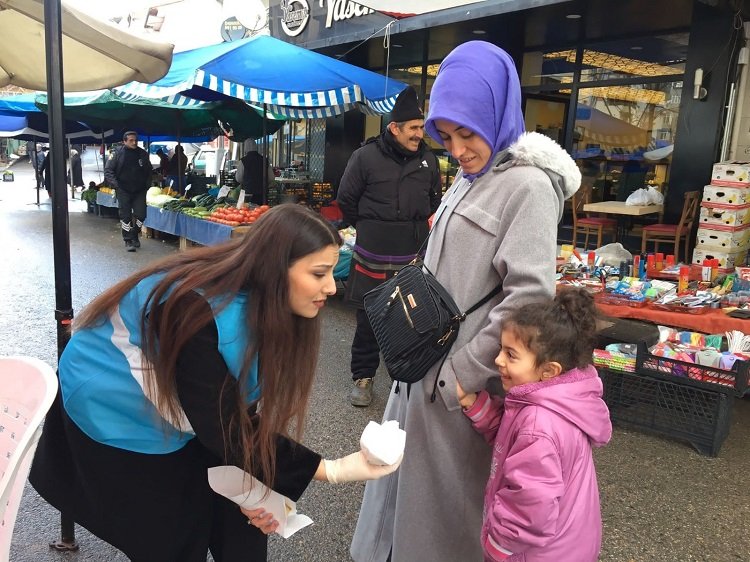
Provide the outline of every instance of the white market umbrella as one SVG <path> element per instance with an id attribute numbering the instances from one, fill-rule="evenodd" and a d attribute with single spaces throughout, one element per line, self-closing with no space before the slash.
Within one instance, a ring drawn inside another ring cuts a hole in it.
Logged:
<path id="1" fill-rule="evenodd" d="M 170 68 L 173 45 L 138 37 L 110 24 L 93 18 L 69 5 L 62 0 L 60 6 L 62 21 L 62 41 L 64 73 L 64 90 L 69 92 L 101 89 L 123 84 L 133 80 L 152 82 L 162 77 Z M 45 55 L 44 0 L 0 0 L 0 35 L 3 39 L 3 47 L 0 51 L 0 87 L 10 84 L 33 90 L 47 90 Z"/>
<path id="2" fill-rule="evenodd" d="M 49 100 L 48 115 L 50 142 L 50 175 L 52 183 L 52 230 L 55 284 L 55 312 L 58 358 L 70 338 L 68 327 L 73 319 L 68 209 L 65 176 L 64 145 L 63 90 L 76 91 L 110 88 L 141 77 L 147 81 L 157 80 L 167 72 L 171 63 L 173 46 L 139 38 L 106 23 L 94 19 L 70 7 L 65 0 L 0 0 L 0 33 L 3 43 L 0 53 L 0 86 L 11 84 L 30 89 L 47 91 Z M 61 516 L 62 538 L 50 545 L 63 551 L 77 550 L 72 519 L 64 512 Z"/>

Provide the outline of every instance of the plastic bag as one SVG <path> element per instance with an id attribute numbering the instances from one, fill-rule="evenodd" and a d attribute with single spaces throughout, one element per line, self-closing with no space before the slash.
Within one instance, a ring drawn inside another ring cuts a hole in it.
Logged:
<path id="1" fill-rule="evenodd" d="M 649 186 L 648 189 L 649 199 L 651 203 L 649 204 L 658 205 L 662 205 L 664 202 L 664 197 L 662 193 L 657 189 L 653 186 Z"/>
<path id="2" fill-rule="evenodd" d="M 651 205 L 659 205 L 663 204 L 663 196 L 654 186 L 649 186 L 646 188 L 641 188 L 636 190 L 628 196 L 625 203 L 630 206 Z"/>
<path id="3" fill-rule="evenodd" d="M 615 266 L 615 267 L 619 266 L 621 262 L 631 260 L 633 257 L 631 253 L 623 247 L 621 243 L 610 243 L 596 250 L 595 251 L 597 258 L 601 258 L 605 265 Z"/>

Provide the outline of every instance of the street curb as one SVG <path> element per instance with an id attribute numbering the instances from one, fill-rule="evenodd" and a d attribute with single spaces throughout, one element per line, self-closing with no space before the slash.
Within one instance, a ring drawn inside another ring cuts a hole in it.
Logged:
<path id="1" fill-rule="evenodd" d="M 3 169 L 2 171 L 6 171 L 12 167 L 21 160 L 25 159 L 25 157 L 20 157 L 10 161 Z"/>

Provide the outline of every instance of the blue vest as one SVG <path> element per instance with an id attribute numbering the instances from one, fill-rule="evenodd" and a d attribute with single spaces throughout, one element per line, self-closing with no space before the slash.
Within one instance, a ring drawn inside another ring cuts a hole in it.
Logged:
<path id="1" fill-rule="evenodd" d="M 166 421 L 146 394 L 142 364 L 142 351 L 141 314 L 151 290 L 162 276 L 158 275 L 145 278 L 126 294 L 115 311 L 102 324 L 76 331 L 64 351 L 59 363 L 59 375 L 62 399 L 66 412 L 81 430 L 92 439 L 103 444 L 140 453 L 161 454 L 175 452 L 196 436 L 185 417 L 178 427 Z M 219 350 L 232 376 L 238 379 L 246 349 L 250 341 L 246 327 L 247 294 L 239 294 L 214 317 L 218 330 Z M 247 395 L 248 403 L 260 397 L 258 385 L 258 364 L 256 355 L 248 375 Z M 219 302 L 211 302 L 211 307 L 215 310 Z"/>

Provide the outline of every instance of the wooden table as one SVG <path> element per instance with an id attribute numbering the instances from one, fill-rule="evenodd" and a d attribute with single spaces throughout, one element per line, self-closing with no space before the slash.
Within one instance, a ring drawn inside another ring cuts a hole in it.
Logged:
<path id="1" fill-rule="evenodd" d="M 583 211 L 590 212 L 617 215 L 618 224 L 617 231 L 617 236 L 618 240 L 622 241 L 627 233 L 625 222 L 621 219 L 626 216 L 641 216 L 658 213 L 662 213 L 663 205 L 628 205 L 622 201 L 601 201 L 603 202 L 589 203 L 584 204 Z"/>

